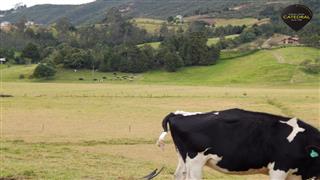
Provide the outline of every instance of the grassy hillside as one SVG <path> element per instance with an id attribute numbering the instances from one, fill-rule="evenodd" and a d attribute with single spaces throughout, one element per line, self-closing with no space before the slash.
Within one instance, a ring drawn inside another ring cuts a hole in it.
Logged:
<path id="1" fill-rule="evenodd" d="M 307 74 L 300 70 L 296 64 L 291 64 L 279 62 L 278 57 L 273 54 L 276 53 L 283 58 L 286 62 L 290 62 L 292 57 L 296 54 L 301 54 L 301 59 L 295 59 L 295 62 L 302 61 L 306 58 L 314 58 L 319 56 L 319 49 L 300 47 L 299 48 L 293 47 L 289 48 L 284 48 L 272 50 L 263 50 L 243 57 L 227 59 L 221 59 L 215 66 L 196 67 L 184 68 L 176 73 L 170 73 L 159 71 L 153 71 L 145 74 L 142 81 L 147 82 L 191 84 L 208 84 L 212 85 L 217 84 L 258 84 L 262 85 L 267 84 L 273 84 L 277 85 L 286 84 L 310 84 L 319 85 L 320 76 Z M 292 53 L 288 57 L 288 52 Z"/>
<path id="2" fill-rule="evenodd" d="M 7 21 L 14 22 L 18 21 L 21 17 L 25 16 L 27 19 L 32 20 L 38 23 L 47 25 L 56 22 L 59 18 L 64 17 L 68 17 L 72 23 L 77 24 L 83 24 L 100 21 L 104 16 L 107 10 L 112 7 L 115 7 L 128 2 L 128 0 L 121 0 L 117 1 L 111 0 L 100 0 L 85 4 L 77 5 L 53 5 L 49 4 L 39 5 L 34 6 L 24 9 L 18 11 L 14 13 L 11 13 L 0 19 L 0 21 L 3 20 Z"/>
<path id="3" fill-rule="evenodd" d="M 193 22 L 194 21 L 198 21 L 198 20 L 202 21 L 211 22 L 208 24 L 214 24 L 216 27 L 221 26 L 231 25 L 235 26 L 239 26 L 243 25 L 250 26 L 254 24 L 260 24 L 265 23 L 269 21 L 268 19 L 263 19 L 259 20 L 255 18 L 238 18 L 240 19 L 232 18 L 228 19 L 224 18 L 215 18 L 213 17 L 201 18 L 201 16 L 194 16 L 190 17 L 184 18 L 184 23 L 182 24 L 168 24 L 168 28 L 176 30 L 181 26 L 184 30 L 188 28 L 189 24 Z M 135 25 L 139 27 L 147 30 L 147 32 L 152 33 L 158 33 L 160 28 L 162 24 L 166 22 L 165 20 L 148 18 L 134 18 L 133 21 Z"/>
<path id="4" fill-rule="evenodd" d="M 221 38 L 209 38 L 207 42 L 207 45 L 210 46 L 216 44 L 219 40 Z M 240 35 L 236 34 L 233 34 L 235 35 L 230 35 L 224 37 L 227 39 L 232 39 Z"/>
<path id="5" fill-rule="evenodd" d="M 93 82 L 94 78 L 99 79 L 103 79 L 103 82 L 121 83 L 128 82 L 132 83 L 163 84 L 198 85 L 227 85 L 234 84 L 243 85 L 247 84 L 266 85 L 295 85 L 299 84 L 310 85 L 319 85 L 319 75 L 306 74 L 298 68 L 298 63 L 306 59 L 313 59 L 319 56 L 319 50 L 314 48 L 302 47 L 290 47 L 270 50 L 262 50 L 246 55 L 228 51 L 221 54 L 221 58 L 217 64 L 212 66 L 188 67 L 180 69 L 179 72 L 171 73 L 160 70 L 147 72 L 142 74 L 132 74 L 118 73 L 115 75 L 112 73 L 95 72 L 93 75 L 91 70 L 80 70 L 76 72 L 72 70 L 59 70 L 54 80 L 48 82 Z M 4 81 L 16 81 L 20 82 L 29 81 L 47 81 L 45 80 L 31 80 L 27 78 L 30 74 L 35 66 L 13 66 L 2 71 Z M 26 79 L 18 79 L 20 73 L 25 75 Z M 79 81 L 78 78 L 84 78 L 84 81 Z"/>

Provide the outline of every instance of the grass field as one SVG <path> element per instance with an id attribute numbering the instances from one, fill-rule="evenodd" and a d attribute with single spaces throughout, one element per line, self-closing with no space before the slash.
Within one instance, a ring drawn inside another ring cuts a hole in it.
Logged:
<path id="1" fill-rule="evenodd" d="M 152 85 L 104 84 L 42 83 L 23 83 L 5 82 L 4 87 L 4 93 L 13 95 L 15 97 L 2 99 L 3 109 L 1 148 L 1 176 L 9 176 L 40 179 L 105 179 L 139 177 L 160 166 L 165 165 L 166 169 L 158 179 L 169 179 L 173 174 L 176 162 L 174 147 L 169 143 L 163 153 L 153 144 L 161 131 L 161 120 L 168 113 L 179 109 L 189 111 L 202 111 L 217 110 L 235 107 L 297 117 L 304 119 L 315 126 L 319 127 L 319 96 L 317 88 L 254 88 L 187 86 Z M 206 179 L 234 179 L 263 178 L 263 176 L 226 176 L 211 170 L 205 170 Z"/>
<path id="2" fill-rule="evenodd" d="M 210 24 L 214 24 L 216 26 L 214 27 L 223 26 L 231 25 L 236 26 L 240 26 L 242 25 L 251 26 L 255 24 L 260 24 L 265 23 L 269 21 L 269 19 L 263 19 L 259 20 L 255 18 L 228 18 L 230 19 L 222 18 L 215 18 L 204 15 L 205 16 L 192 16 L 184 18 L 187 23 L 190 23 L 194 21 L 204 21 Z"/>
<path id="3" fill-rule="evenodd" d="M 207 42 L 207 45 L 210 46 L 215 44 L 219 42 L 218 41 L 221 39 L 219 38 L 209 38 Z M 227 39 L 232 39 L 239 36 L 238 34 L 233 34 L 235 35 L 230 35 L 224 37 Z"/>
<path id="4" fill-rule="evenodd" d="M 169 73 L 162 71 L 154 71 L 142 74 L 105 73 L 97 72 L 92 76 L 91 71 L 81 70 L 75 73 L 71 70 L 59 72 L 54 80 L 42 80 L 18 79 L 19 74 L 23 73 L 27 77 L 32 71 L 35 65 L 23 66 L 2 66 L 1 71 L 3 78 L 1 93 L 14 95 L 10 98 L 1 98 L 0 177 L 13 177 L 25 179 L 135 179 L 147 174 L 156 168 L 165 166 L 165 170 L 161 173 L 157 179 L 171 179 L 176 165 L 176 153 L 169 135 L 164 153 L 154 144 L 161 131 L 161 120 L 170 112 L 178 110 L 193 111 L 204 111 L 219 110 L 236 107 L 249 110 L 267 112 L 291 117 L 296 116 L 320 129 L 320 114 L 319 75 L 308 75 L 297 69 L 296 65 L 301 59 L 317 57 L 319 52 L 316 48 L 295 47 L 260 51 L 252 53 L 230 52 L 224 52 L 218 64 L 213 66 L 185 68 L 175 73 Z M 224 175 L 212 170 L 205 169 L 205 179 L 219 179 L 223 180 L 236 179 L 268 179 L 263 175 L 245 176 L 234 176 Z M 103 77 L 107 78 L 103 83 L 92 82 L 93 77 L 99 79 Z M 118 79 L 124 75 L 129 76 L 131 80 Z M 277 62 L 280 55 L 285 62 Z M 83 77 L 85 81 L 79 81 L 78 77 Z"/>
<path id="5" fill-rule="evenodd" d="M 139 44 L 138 47 L 141 47 L 145 45 L 150 45 L 152 48 L 157 49 L 158 49 L 161 43 L 162 42 L 151 42 L 149 43 Z"/>
<path id="6" fill-rule="evenodd" d="M 236 52 L 227 51 L 222 53 L 221 58 L 217 64 L 212 66 L 186 67 L 179 70 L 178 72 L 172 73 L 161 70 L 152 71 L 141 74 L 135 74 L 117 73 L 117 75 L 110 73 L 94 72 L 94 76 L 90 70 L 80 70 L 76 73 L 71 70 L 60 70 L 54 79 L 48 82 L 72 82 L 81 83 L 85 82 L 98 83 L 93 81 L 94 78 L 99 79 L 106 78 L 103 83 L 120 83 L 143 84 L 162 84 L 195 85 L 220 86 L 228 85 L 245 86 L 249 85 L 254 86 L 302 86 L 319 86 L 319 74 L 307 74 L 300 70 L 297 64 L 306 59 L 313 59 L 319 56 L 319 50 L 314 48 L 302 47 L 290 47 L 270 50 L 261 50 L 244 56 Z M 3 66 L 3 81 L 28 82 L 47 82 L 47 80 L 36 80 L 27 78 L 32 72 L 34 65 L 27 66 L 14 66 L 7 68 Z M 25 79 L 18 79 L 20 74 L 24 74 Z M 120 77 L 125 75 L 131 78 L 124 79 Z M 79 81 L 78 78 L 84 78 L 84 81 Z"/>
<path id="7" fill-rule="evenodd" d="M 238 19 L 234 18 L 228 19 L 224 19 L 216 18 L 218 19 L 214 19 L 214 20 L 216 24 L 214 25 L 219 26 L 226 26 L 230 24 L 230 25 L 237 26 L 245 25 L 250 26 L 254 24 L 256 24 L 266 21 L 266 19 L 260 20 L 253 18 L 246 18 Z"/>
<path id="8" fill-rule="evenodd" d="M 134 18 L 134 24 L 135 24 L 139 27 L 144 29 L 149 33 L 159 33 L 160 28 L 163 23 L 166 23 L 166 21 L 157 19 L 147 18 Z M 168 24 L 168 29 L 172 29 L 176 30 L 180 27 L 183 27 L 181 28 L 186 29 L 188 25 L 189 24 L 183 24 L 179 25 L 173 24 Z"/>

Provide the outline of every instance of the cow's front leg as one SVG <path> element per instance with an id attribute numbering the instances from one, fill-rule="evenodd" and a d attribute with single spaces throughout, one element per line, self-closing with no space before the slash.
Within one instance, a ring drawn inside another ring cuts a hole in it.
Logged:
<path id="1" fill-rule="evenodd" d="M 186 178 L 186 165 L 181 156 L 179 152 L 177 152 L 178 158 L 178 165 L 174 174 L 174 179 L 177 180 L 185 180 Z"/>
<path id="2" fill-rule="evenodd" d="M 198 153 L 198 155 L 193 158 L 186 157 L 186 163 L 187 175 L 186 180 L 201 180 L 202 176 L 202 171 L 203 167 L 207 161 L 203 153 Z"/>
<path id="3" fill-rule="evenodd" d="M 287 176 L 288 176 L 288 172 L 287 172 L 277 169 L 274 168 L 275 163 L 271 163 L 271 165 L 270 163 L 268 167 L 269 171 L 269 176 L 270 180 L 286 180 Z"/>

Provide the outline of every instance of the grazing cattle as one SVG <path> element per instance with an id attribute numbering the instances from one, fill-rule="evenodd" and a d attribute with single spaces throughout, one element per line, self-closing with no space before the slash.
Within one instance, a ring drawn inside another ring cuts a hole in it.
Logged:
<path id="1" fill-rule="evenodd" d="M 320 178 L 320 132 L 315 128 L 296 118 L 290 118 L 264 113 L 247 111 L 239 109 L 230 109 L 217 112 L 216 111 L 204 113 L 198 112 L 192 113 L 180 111 L 167 115 L 162 122 L 164 132 L 159 136 L 158 145 L 163 148 L 164 144 L 164 139 L 169 127 L 177 151 L 179 162 L 174 175 L 176 179 L 198 180 L 202 178 L 202 168 L 206 165 L 221 172 L 229 174 L 267 174 L 272 180 L 311 179 Z"/>

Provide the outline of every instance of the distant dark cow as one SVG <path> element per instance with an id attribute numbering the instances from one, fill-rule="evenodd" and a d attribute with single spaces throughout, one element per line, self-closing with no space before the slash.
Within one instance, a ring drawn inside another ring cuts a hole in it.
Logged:
<path id="1" fill-rule="evenodd" d="M 179 163 L 175 172 L 175 179 L 197 180 L 202 178 L 202 167 L 206 165 L 221 172 L 229 174 L 268 174 L 272 180 L 312 179 L 316 179 L 320 178 L 320 131 L 296 118 L 290 118 L 264 113 L 247 111 L 239 109 L 230 109 L 217 112 L 216 111 L 204 113 L 198 112 L 192 113 L 180 111 L 167 115 L 162 123 L 164 131 L 160 136 L 157 144 L 163 148 L 164 144 L 164 138 L 168 131 L 168 125 L 170 128 L 171 134 L 179 156 Z"/>

